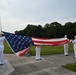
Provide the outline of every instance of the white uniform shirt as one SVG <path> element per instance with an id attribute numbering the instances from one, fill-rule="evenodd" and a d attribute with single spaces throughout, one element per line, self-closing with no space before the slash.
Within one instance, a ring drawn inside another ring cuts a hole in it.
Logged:
<path id="1" fill-rule="evenodd" d="M 3 36 L 4 37 L 0 37 L 0 48 L 3 48 L 4 46 L 4 41 L 5 37 Z"/>
<path id="2" fill-rule="evenodd" d="M 76 51 L 76 39 L 73 41 L 71 42 L 74 44 L 74 48 Z"/>
<path id="3" fill-rule="evenodd" d="M 68 43 L 65 43 L 64 46 L 64 50 L 67 50 L 68 52 Z M 68 39 L 67 37 L 68 41 L 70 40 Z"/>

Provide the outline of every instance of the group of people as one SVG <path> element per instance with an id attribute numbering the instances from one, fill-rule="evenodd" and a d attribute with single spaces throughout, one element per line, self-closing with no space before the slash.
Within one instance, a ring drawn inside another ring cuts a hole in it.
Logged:
<path id="1" fill-rule="evenodd" d="M 74 40 L 69 40 L 67 37 L 67 35 L 64 35 L 64 38 L 67 38 L 70 42 L 74 44 L 73 48 L 74 50 L 74 58 L 76 58 L 76 36 L 74 36 Z M 36 60 L 41 60 L 40 52 L 41 48 L 41 46 L 36 46 Z M 66 56 L 70 55 L 68 53 L 68 43 L 65 43 L 64 46 L 64 55 Z"/>
<path id="2" fill-rule="evenodd" d="M 70 40 L 70 42 L 74 44 L 73 48 L 74 50 L 74 58 L 76 58 L 76 36 L 74 36 L 74 40 Z M 65 44 L 64 45 L 64 55 L 66 56 L 70 55 L 68 53 L 68 43 L 67 43 Z M 67 38 L 67 35 L 66 35 L 63 37 Z"/>
<path id="3" fill-rule="evenodd" d="M 5 38 L 3 33 L 1 31 L 0 33 L 0 65 L 4 65 L 4 53 L 3 55 L 4 49 L 4 40 Z M 36 46 L 36 58 L 37 62 L 39 60 L 41 60 L 40 52 L 41 50 L 41 46 Z M 76 58 L 76 36 L 74 36 L 75 39 L 74 40 L 70 40 L 70 43 L 71 41 L 74 45 L 74 54 L 75 52 L 74 58 Z M 64 44 L 64 55 L 67 56 L 68 56 L 68 43 Z M 65 38 L 67 38 L 67 35 L 65 35 Z"/>

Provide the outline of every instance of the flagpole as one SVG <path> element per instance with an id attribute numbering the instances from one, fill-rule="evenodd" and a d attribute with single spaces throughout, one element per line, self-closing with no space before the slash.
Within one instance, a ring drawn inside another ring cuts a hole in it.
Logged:
<path id="1" fill-rule="evenodd" d="M 0 33 L 2 31 L 1 20 L 1 15 L 0 18 Z"/>

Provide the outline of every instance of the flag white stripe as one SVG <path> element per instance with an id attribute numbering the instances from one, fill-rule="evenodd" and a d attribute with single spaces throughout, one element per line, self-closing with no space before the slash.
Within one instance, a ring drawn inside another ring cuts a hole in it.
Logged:
<path id="1" fill-rule="evenodd" d="M 46 40 L 40 39 L 32 38 L 32 40 L 37 41 L 47 42 L 51 42 L 62 41 L 67 40 L 67 38 L 63 38 L 51 39 L 44 39 Z"/>

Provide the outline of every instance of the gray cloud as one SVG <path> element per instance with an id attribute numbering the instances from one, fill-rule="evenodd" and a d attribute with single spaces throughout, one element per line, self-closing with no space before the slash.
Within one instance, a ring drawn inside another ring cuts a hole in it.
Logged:
<path id="1" fill-rule="evenodd" d="M 12 24 L 14 25 L 15 23 L 14 24 L 12 22 L 15 22 L 15 20 L 17 20 L 17 22 L 20 22 L 22 25 L 23 24 L 31 23 L 39 24 L 44 25 L 46 23 L 50 23 L 54 21 L 57 21 L 61 23 L 65 22 L 64 23 L 68 21 L 75 21 L 76 19 L 76 0 L 1 0 L 4 2 L 0 4 L 2 5 L 0 5 L 2 10 L 1 17 L 2 15 L 2 20 L 3 26 L 4 24 L 3 22 L 4 18 L 9 19 L 11 18 L 11 21 L 10 23 L 5 22 L 8 26 L 9 24 L 12 25 Z M 24 22 L 26 23 L 22 23 L 23 22 L 21 21 L 21 22 L 19 21 L 22 20 L 26 21 Z M 18 23 L 16 23 L 17 25 L 20 23 Z M 12 20 L 13 18 L 14 20 Z"/>

